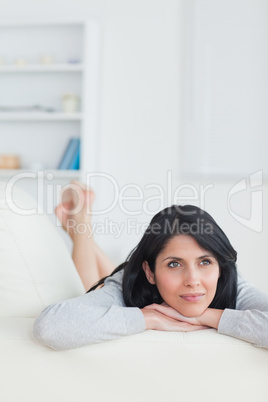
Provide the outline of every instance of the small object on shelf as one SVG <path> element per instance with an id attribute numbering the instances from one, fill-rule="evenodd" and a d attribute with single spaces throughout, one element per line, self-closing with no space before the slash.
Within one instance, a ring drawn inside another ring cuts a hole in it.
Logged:
<path id="1" fill-rule="evenodd" d="M 0 169 L 19 169 L 20 167 L 20 160 L 18 156 L 17 155 L 9 154 L 3 154 L 1 155 L 0 156 Z"/>
<path id="2" fill-rule="evenodd" d="M 72 59 L 68 59 L 67 62 L 69 64 L 78 64 L 82 61 L 79 59 L 74 58 Z"/>
<path id="3" fill-rule="evenodd" d="M 5 62 L 4 58 L 0 57 L 0 65 L 4 65 L 5 63 Z"/>
<path id="4" fill-rule="evenodd" d="M 32 106 L 0 106 L 0 112 L 40 112 L 44 112 L 51 113 L 56 111 L 56 110 L 52 108 L 48 108 L 40 105 L 34 105 Z"/>
<path id="5" fill-rule="evenodd" d="M 19 66 L 17 67 L 22 67 L 26 65 L 27 64 L 26 59 L 22 58 L 17 58 L 15 61 L 15 65 Z"/>
<path id="6" fill-rule="evenodd" d="M 45 65 L 50 65 L 54 63 L 54 59 L 53 56 L 49 55 L 43 55 L 40 59 L 40 64 Z"/>
<path id="7" fill-rule="evenodd" d="M 71 138 L 69 141 L 62 158 L 60 163 L 58 167 L 59 170 L 67 170 L 69 169 L 74 170 L 79 169 L 80 149 L 80 138 Z"/>
<path id="8" fill-rule="evenodd" d="M 62 108 L 65 113 L 74 113 L 78 111 L 78 96 L 72 93 L 67 93 L 62 96 Z"/>
<path id="9" fill-rule="evenodd" d="M 75 152 L 74 152 L 70 162 L 69 165 L 68 169 L 73 170 L 78 170 L 80 167 L 80 139 L 78 139 L 77 148 L 76 146 Z"/>

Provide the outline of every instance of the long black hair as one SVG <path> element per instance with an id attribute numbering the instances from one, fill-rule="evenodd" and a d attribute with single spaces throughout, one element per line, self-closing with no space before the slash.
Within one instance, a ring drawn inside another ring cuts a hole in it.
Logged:
<path id="1" fill-rule="evenodd" d="M 211 252 L 218 262 L 220 270 L 220 274 L 215 295 L 209 307 L 219 309 L 223 309 L 228 308 L 235 309 L 236 305 L 237 289 L 237 273 L 236 264 L 237 254 L 230 242 L 225 234 L 212 217 L 206 212 L 198 207 L 191 205 L 180 206 L 174 205 L 161 211 L 154 216 L 140 241 L 136 247 L 129 255 L 126 261 L 115 269 L 110 276 L 123 269 L 124 269 L 122 288 L 124 301 L 127 307 L 137 307 L 142 308 L 147 305 L 154 303 L 162 304 L 163 300 L 156 286 L 149 283 L 142 268 L 143 261 L 147 261 L 152 272 L 155 272 L 155 264 L 157 256 L 164 248 L 169 240 L 175 236 L 182 234 L 191 236 L 196 240 L 200 247 Z M 102 284 L 107 277 L 102 279 L 88 291 L 91 291 Z"/>

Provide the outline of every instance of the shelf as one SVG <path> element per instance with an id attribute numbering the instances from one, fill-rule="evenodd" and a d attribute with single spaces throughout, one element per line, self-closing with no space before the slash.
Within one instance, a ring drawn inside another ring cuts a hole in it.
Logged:
<path id="1" fill-rule="evenodd" d="M 67 72 L 65 73 L 72 72 L 82 72 L 84 69 L 84 65 L 80 63 L 74 64 L 69 64 L 65 63 L 67 64 L 55 64 L 47 65 L 31 64 L 23 66 L 9 65 L 0 65 L 0 73 L 29 73 L 35 72 L 40 73 L 44 73 Z"/>
<path id="2" fill-rule="evenodd" d="M 80 121 L 84 118 L 83 117 L 82 113 L 75 113 L 71 114 L 63 113 L 40 113 L 36 112 L 28 113 L 14 113 L 10 112 L 6 113 L 1 113 L 0 111 L 0 122 L 3 121 Z"/>
<path id="3" fill-rule="evenodd" d="M 80 171 L 68 170 L 46 169 L 42 171 L 45 179 L 47 174 L 54 175 L 56 181 L 68 181 L 74 178 L 80 178 L 84 172 L 96 171 L 98 157 L 96 153 L 99 121 L 98 105 L 99 101 L 100 45 L 100 27 L 98 21 L 69 19 L 62 20 L 54 19 L 38 21 L 34 19 L 21 21 L 0 21 L 0 32 L 1 36 L 0 51 L 1 62 L 0 67 L 1 90 L 0 115 L 0 131 L 4 133 L 0 140 L 0 153 L 19 155 L 23 169 L 15 170 L 6 170 L 0 169 L 0 179 L 8 180 L 17 174 L 29 172 L 37 172 L 34 168 L 39 166 L 57 167 L 62 158 L 69 139 L 78 136 L 81 140 L 81 156 Z M 62 104 L 64 94 L 72 93 L 77 96 L 79 105 L 74 113 L 65 113 Z M 42 58 L 48 56 L 53 58 L 53 64 L 42 64 Z M 25 59 L 26 65 L 18 66 L 15 61 L 20 58 Z M 25 169 L 25 165 L 33 168 Z"/>
<path id="4" fill-rule="evenodd" d="M 35 173 L 37 174 L 39 172 L 43 173 L 43 177 L 48 179 L 51 180 L 51 179 L 48 174 L 52 174 L 54 179 L 61 178 L 67 178 L 65 179 L 71 178 L 69 179 L 75 178 L 79 178 L 82 171 L 78 170 L 61 170 L 53 169 L 41 170 L 37 171 L 32 169 L 0 169 L 0 179 L 3 178 L 9 178 L 18 174 L 25 173 Z"/>
<path id="5" fill-rule="evenodd" d="M 70 26 L 74 25 L 74 26 L 86 24 L 87 20 L 85 19 L 51 19 L 47 20 L 43 19 L 39 20 L 35 19 L 30 19 L 28 20 L 1 20 L 0 23 L 0 28 L 13 28 L 17 27 L 34 28 L 38 28 L 44 26 L 48 26 L 46 27 L 53 26 Z"/>

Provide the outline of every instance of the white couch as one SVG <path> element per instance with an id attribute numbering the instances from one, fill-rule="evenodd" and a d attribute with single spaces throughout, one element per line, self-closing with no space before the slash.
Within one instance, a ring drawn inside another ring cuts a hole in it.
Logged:
<path id="1" fill-rule="evenodd" d="M 58 300 L 83 294 L 83 288 L 65 244 L 47 217 L 39 214 L 28 215 L 30 209 L 36 207 L 34 200 L 16 185 L 12 195 L 6 199 L 4 183 L 0 183 L 0 354 L 1 358 L 0 369 L 1 373 L 0 402 L 97 401 L 164 402 L 209 401 L 244 401 L 268 402 L 268 351 L 254 347 L 247 343 L 227 336 L 220 335 L 213 329 L 184 333 L 149 331 L 117 340 L 66 351 L 54 351 L 38 344 L 32 338 L 32 327 L 34 318 L 47 305 Z"/>

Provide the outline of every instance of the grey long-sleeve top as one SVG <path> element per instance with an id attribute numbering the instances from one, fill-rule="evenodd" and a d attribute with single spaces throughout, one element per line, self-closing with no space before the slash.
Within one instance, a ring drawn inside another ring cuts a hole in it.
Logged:
<path id="1" fill-rule="evenodd" d="M 145 319 L 140 309 L 136 307 L 126 307 L 123 299 L 122 286 L 123 270 L 105 280 L 103 287 L 83 295 L 56 303 L 45 308 L 34 322 L 33 335 L 36 340 L 45 345 L 56 350 L 61 350 L 79 347 L 142 332 L 146 330 Z M 235 337 L 251 343 L 255 346 L 268 348 L 268 296 L 238 276 L 238 293 L 236 310 L 225 309 L 220 320 L 218 329 L 219 333 Z"/>

